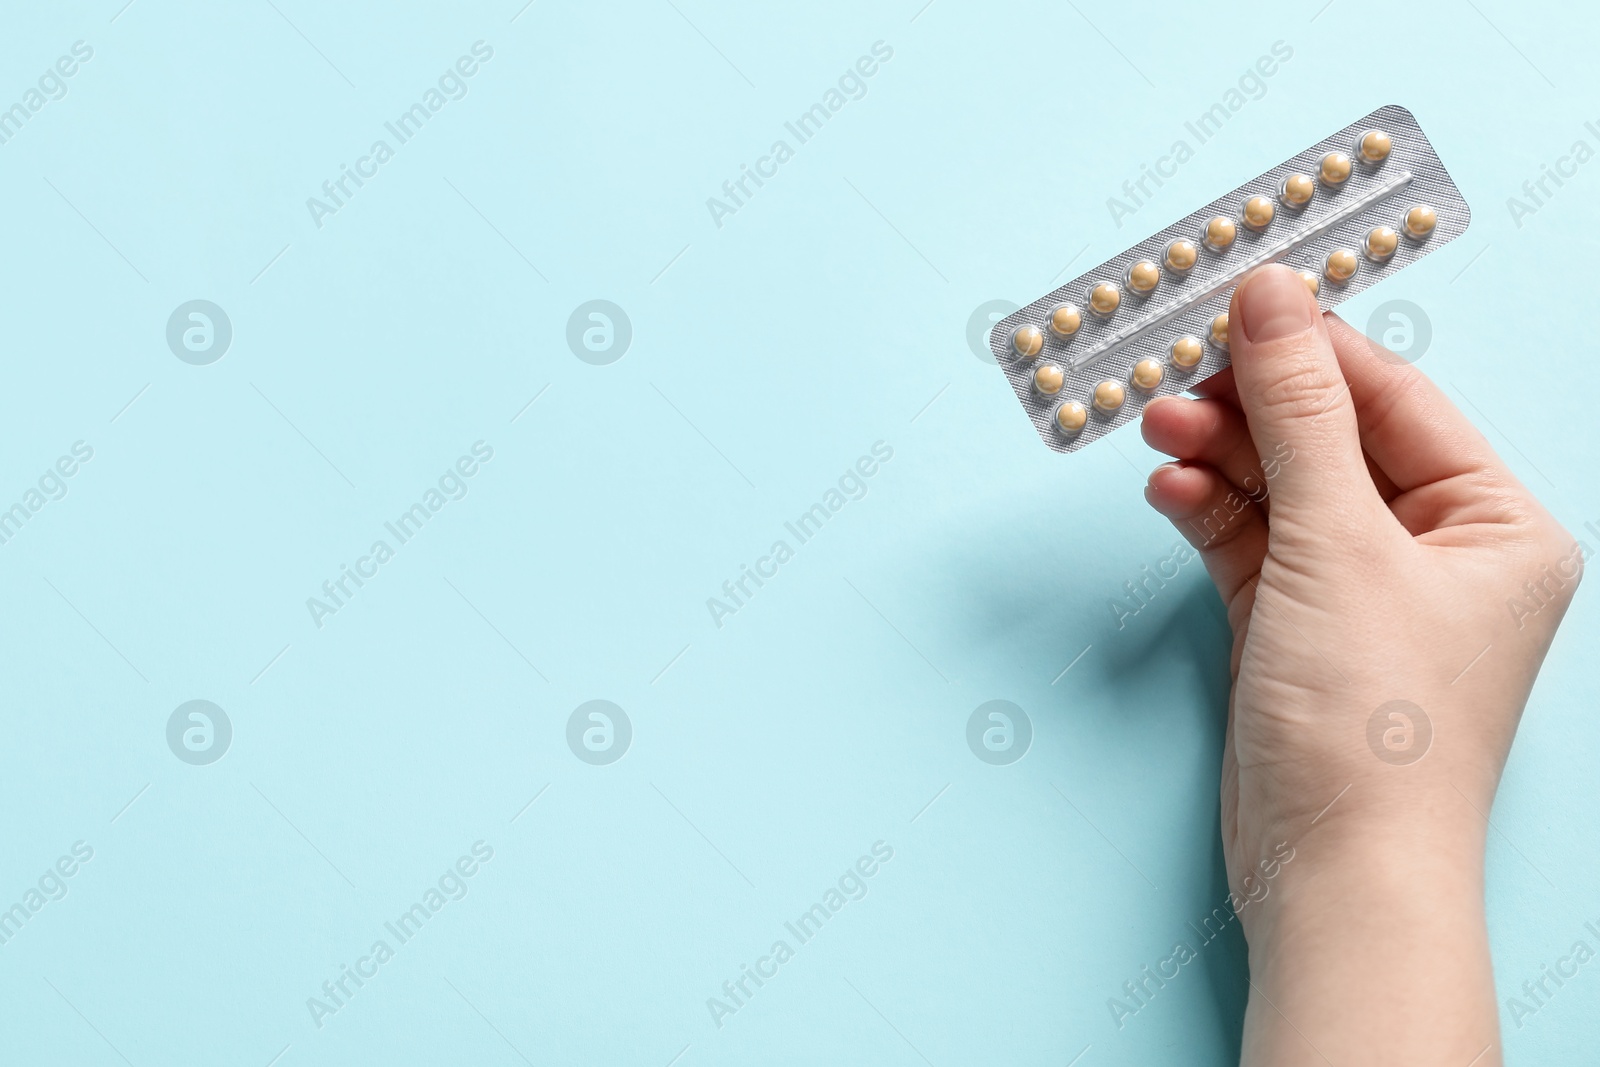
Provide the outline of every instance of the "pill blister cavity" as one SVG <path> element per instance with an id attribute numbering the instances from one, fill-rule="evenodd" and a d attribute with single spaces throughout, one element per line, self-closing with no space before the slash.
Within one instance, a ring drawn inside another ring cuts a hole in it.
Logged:
<path id="1" fill-rule="evenodd" d="M 1242 220 L 1247 227 L 1258 232 L 1266 229 L 1272 221 L 1275 213 L 1275 209 L 1272 200 L 1263 196 L 1254 196 L 1245 201 L 1241 213 Z"/>
<path id="2" fill-rule="evenodd" d="M 1100 382 L 1095 386 L 1093 396 L 1094 407 L 1099 411 L 1105 414 L 1112 414 L 1121 408 L 1126 398 L 1126 391 L 1120 382 L 1105 380 Z"/>
<path id="3" fill-rule="evenodd" d="M 1159 361 L 1149 358 L 1139 360 L 1134 366 L 1130 376 L 1130 383 L 1137 389 L 1146 393 L 1153 391 L 1160 385 L 1164 375 L 1163 368 Z"/>
<path id="4" fill-rule="evenodd" d="M 1309 175 L 1298 173 L 1286 177 L 1281 184 L 1279 198 L 1288 207 L 1296 209 L 1303 208 L 1313 197 L 1315 190 L 1315 180 Z"/>
<path id="5" fill-rule="evenodd" d="M 1155 262 L 1148 260 L 1142 260 L 1132 264 L 1127 273 L 1127 282 L 1128 288 L 1138 294 L 1144 295 L 1149 293 L 1155 289 L 1160 280 L 1160 270 Z"/>
<path id="6" fill-rule="evenodd" d="M 1438 217 L 1434 208 L 1425 204 L 1418 204 L 1411 207 L 1404 217 L 1403 224 L 1406 234 L 1416 240 L 1423 240 L 1431 234 L 1437 225 Z"/>
<path id="7" fill-rule="evenodd" d="M 1212 321 L 1210 328 L 1210 339 L 1213 344 L 1224 349 L 1228 348 L 1229 316 L 1225 313 L 1216 316 Z"/>
<path id="8" fill-rule="evenodd" d="M 1036 391 L 1047 396 L 1053 396 L 1060 392 L 1064 384 L 1065 376 L 1062 368 L 1053 364 L 1044 364 L 1035 369 L 1032 376 L 1033 386 Z"/>
<path id="9" fill-rule="evenodd" d="M 1379 262 L 1385 262 L 1393 256 L 1398 246 L 1399 236 L 1393 228 L 1381 225 L 1370 230 L 1364 240 L 1364 250 L 1369 259 Z"/>
<path id="10" fill-rule="evenodd" d="M 1193 242 L 1180 239 L 1170 243 L 1165 250 L 1164 261 L 1168 268 L 1179 273 L 1186 272 L 1193 268 L 1198 258 L 1198 250 Z"/>
<path id="11" fill-rule="evenodd" d="M 1064 340 L 1076 334 L 1082 326 L 1082 313 L 1076 306 L 1069 303 L 1059 305 L 1051 311 L 1048 323 L 1051 332 L 1057 337 Z"/>
<path id="12" fill-rule="evenodd" d="M 1021 325 L 1013 332 L 1011 345 L 1014 353 L 1019 359 L 1031 359 L 1037 356 L 1043 349 L 1044 341 L 1043 333 L 1037 327 L 1030 325 Z"/>
<path id="13" fill-rule="evenodd" d="M 1054 415 L 1054 421 L 1061 432 L 1067 435 L 1074 435 L 1082 430 L 1088 420 L 1088 411 L 1082 403 L 1075 401 L 1065 401 L 1056 408 Z"/>
<path id="14" fill-rule="evenodd" d="M 1108 317 L 1116 311 L 1121 301 L 1121 293 L 1119 287 L 1109 282 L 1099 282 L 1091 288 L 1088 299 L 1089 307 L 1094 313 L 1103 317 Z"/>
<path id="15" fill-rule="evenodd" d="M 1348 249 L 1338 249 L 1328 255 L 1325 264 L 1324 275 L 1328 280 L 1341 285 L 1349 281 L 1356 273 L 1358 262 L 1356 254 Z"/>
<path id="16" fill-rule="evenodd" d="M 1320 288 L 1320 277 L 1314 273 L 1307 271 L 1301 271 L 1297 274 L 1305 284 L 1311 295 L 1315 297 L 1318 293 Z"/>
<path id="17" fill-rule="evenodd" d="M 1332 152 L 1323 156 L 1319 165 L 1319 175 L 1323 183 L 1332 187 L 1342 186 L 1350 177 L 1352 166 L 1350 157 L 1343 152 Z"/>
<path id="18" fill-rule="evenodd" d="M 1224 216 L 1217 216 L 1207 221 L 1203 233 L 1203 243 L 1214 252 L 1222 252 L 1230 248 L 1236 239 L 1237 227 L 1233 220 Z"/>
<path id="19" fill-rule="evenodd" d="M 1171 361 L 1174 366 L 1182 370 L 1189 370 L 1194 368 L 1200 361 L 1203 355 L 1203 347 L 1201 341 L 1196 337 L 1187 335 L 1177 339 L 1171 346 Z"/>
<path id="20" fill-rule="evenodd" d="M 1381 130 L 1373 129 L 1364 132 L 1357 141 L 1357 151 L 1364 162 L 1371 165 L 1379 165 L 1388 158 L 1392 150 L 1392 140 L 1389 134 Z"/>

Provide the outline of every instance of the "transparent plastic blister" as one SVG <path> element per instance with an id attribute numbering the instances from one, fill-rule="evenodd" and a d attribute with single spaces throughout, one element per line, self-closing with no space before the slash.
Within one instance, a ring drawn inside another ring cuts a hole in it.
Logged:
<path id="1" fill-rule="evenodd" d="M 1323 309 L 1329 309 L 1459 237 L 1469 225 L 1470 209 L 1410 111 L 1391 104 L 1375 111 L 999 321 L 990 333 L 990 347 L 1041 437 L 1054 451 L 1071 452 L 1138 418 L 1144 404 L 1158 396 L 1181 393 L 1229 365 L 1226 313 L 1233 286 L 1250 268 L 1279 261 L 1300 272 Z"/>

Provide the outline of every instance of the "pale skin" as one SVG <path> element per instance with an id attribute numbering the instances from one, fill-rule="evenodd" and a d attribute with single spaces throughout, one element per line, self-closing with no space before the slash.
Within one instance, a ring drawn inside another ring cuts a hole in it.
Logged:
<path id="1" fill-rule="evenodd" d="M 1250 990 L 1241 1055 L 1244 1066 L 1499 1067 L 1502 1058 L 1485 920 L 1483 866 L 1488 814 L 1523 706 L 1579 578 L 1577 542 L 1535 499 L 1437 385 L 1318 306 L 1297 274 L 1274 264 L 1241 280 L 1230 305 L 1231 369 L 1203 384 L 1200 398 L 1166 397 L 1146 406 L 1142 432 L 1151 446 L 1178 459 L 1151 473 L 1146 498 L 1197 548 L 1224 603 L 1233 630 L 1232 687 L 1221 778 L 1222 841 L 1232 891 L 1253 902 L 1239 912 L 1249 948 Z M 1380 707 L 1400 699 L 1422 712 L 1382 718 L 1381 741 L 1369 741 L 1368 724 Z M 1285 843 L 1294 856 L 1264 880 L 1260 864 Z"/>

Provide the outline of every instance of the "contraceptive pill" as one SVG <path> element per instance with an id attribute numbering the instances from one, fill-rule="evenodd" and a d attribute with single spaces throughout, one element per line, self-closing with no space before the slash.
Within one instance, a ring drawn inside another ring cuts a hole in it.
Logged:
<path id="1" fill-rule="evenodd" d="M 1186 272 L 1193 268 L 1198 258 L 1198 251 L 1194 243 L 1185 239 L 1179 239 L 1171 242 L 1165 247 L 1163 259 L 1165 265 L 1169 270 L 1180 273 Z"/>
<path id="2" fill-rule="evenodd" d="M 1355 252 L 1346 248 L 1340 248 L 1330 253 L 1326 258 L 1323 274 L 1327 279 L 1341 285 L 1349 281 L 1355 274 L 1359 264 Z"/>
<path id="3" fill-rule="evenodd" d="M 1388 158 L 1392 149 L 1392 139 L 1387 132 L 1377 129 L 1372 129 L 1361 134 L 1356 144 L 1357 152 L 1363 162 L 1372 165 L 1380 164 Z"/>
<path id="4" fill-rule="evenodd" d="M 1108 282 L 1099 282 L 1090 289 L 1088 299 L 1090 310 L 1099 316 L 1108 317 L 1115 313 L 1121 302 L 1121 291 L 1115 284 Z"/>
<path id="5" fill-rule="evenodd" d="M 1061 367 L 1053 364 L 1045 364 L 1036 368 L 1033 373 L 1033 384 L 1037 392 L 1045 396 L 1054 396 L 1060 392 L 1064 384 L 1065 374 Z"/>
<path id="6" fill-rule="evenodd" d="M 1044 349 L 1044 336 L 1037 327 L 1030 325 L 1023 325 L 1016 328 L 1012 335 L 1011 346 L 1013 357 L 1028 360 L 1034 358 Z"/>
<path id="7" fill-rule="evenodd" d="M 1223 349 L 1228 348 L 1229 320 L 1229 315 L 1225 313 L 1215 316 L 1212 320 L 1209 327 L 1210 337 L 1212 344 Z"/>
<path id="8" fill-rule="evenodd" d="M 1058 429 L 1063 433 L 1069 435 L 1074 435 L 1081 431 L 1088 422 L 1088 411 L 1082 403 L 1075 401 L 1065 401 L 1055 408 L 1054 421 Z"/>
<path id="9" fill-rule="evenodd" d="M 1214 252 L 1226 252 L 1235 242 L 1237 235 L 1237 225 L 1231 217 L 1219 215 L 1207 221 L 1202 232 L 1202 240 L 1206 247 Z"/>
<path id="10" fill-rule="evenodd" d="M 1145 358 L 1136 363 L 1130 375 L 1130 384 L 1142 392 L 1149 393 L 1159 386 L 1164 376 L 1164 371 L 1160 362 L 1151 358 Z"/>
<path id="11" fill-rule="evenodd" d="M 1075 304 L 1066 303 L 1053 307 L 1048 320 L 1048 328 L 1057 338 L 1068 339 L 1078 332 L 1082 325 L 1082 314 Z"/>
<path id="12" fill-rule="evenodd" d="M 1329 186 L 1338 187 L 1343 185 L 1350 177 L 1352 170 L 1351 158 L 1343 152 L 1330 152 L 1323 156 L 1319 162 L 1319 175 L 1322 182 Z"/>
<path id="13" fill-rule="evenodd" d="M 1204 350 L 1201 342 L 1198 338 L 1191 335 L 1185 335 L 1174 341 L 1170 349 L 1170 360 L 1173 365 L 1182 370 L 1190 370 L 1199 364 L 1204 354 Z"/>
<path id="14" fill-rule="evenodd" d="M 1437 212 L 1430 205 L 1418 204 L 1411 207 L 1403 217 L 1403 227 L 1407 235 L 1417 240 L 1423 239 L 1432 233 L 1438 222 Z"/>
<path id="15" fill-rule="evenodd" d="M 1135 263 L 1128 269 L 1126 281 L 1129 289 L 1141 295 L 1147 294 L 1155 289 L 1160 280 L 1160 269 L 1155 262 L 1148 260 L 1142 260 Z"/>
<path id="16" fill-rule="evenodd" d="M 1392 227 L 1381 225 L 1369 230 L 1363 241 L 1363 249 L 1368 258 L 1376 262 L 1386 261 L 1395 253 L 1399 243 L 1399 235 Z"/>
<path id="17" fill-rule="evenodd" d="M 1126 391 L 1120 382 L 1109 380 L 1105 380 L 1098 383 L 1093 390 L 1093 404 L 1096 410 L 1108 414 L 1118 411 L 1124 403 L 1126 398 Z"/>
<path id="18" fill-rule="evenodd" d="M 1246 200 L 1241 211 L 1241 218 L 1246 226 L 1255 231 L 1260 231 L 1266 229 L 1274 219 L 1275 209 L 1272 200 L 1265 196 L 1255 196 Z"/>
<path id="19" fill-rule="evenodd" d="M 1315 193 L 1315 179 L 1304 173 L 1294 173 L 1285 177 L 1279 185 L 1279 199 L 1287 206 L 1294 209 L 1302 208 L 1310 202 Z"/>

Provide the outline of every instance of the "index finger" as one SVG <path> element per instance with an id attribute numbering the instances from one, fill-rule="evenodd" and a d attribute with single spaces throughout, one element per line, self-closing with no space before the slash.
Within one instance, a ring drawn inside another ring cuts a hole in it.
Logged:
<path id="1" fill-rule="evenodd" d="M 1489 443 L 1453 402 L 1419 369 L 1370 340 L 1336 315 L 1327 312 L 1324 318 L 1355 406 L 1361 440 L 1367 452 L 1402 492 L 1480 470 L 1492 472 L 1513 485 L 1516 481 Z"/>

